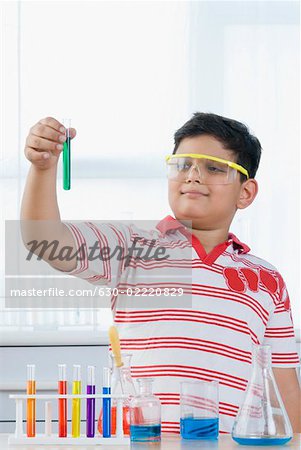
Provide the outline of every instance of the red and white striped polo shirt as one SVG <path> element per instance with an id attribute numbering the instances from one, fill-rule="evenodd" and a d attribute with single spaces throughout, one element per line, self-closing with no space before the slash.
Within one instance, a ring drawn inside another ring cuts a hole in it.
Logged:
<path id="1" fill-rule="evenodd" d="M 180 416 L 179 399 L 180 382 L 187 380 L 217 380 L 219 384 L 219 402 L 220 432 L 231 432 L 235 417 L 242 402 L 251 371 L 251 360 L 252 344 L 269 344 L 272 348 L 272 367 L 298 367 L 299 362 L 288 295 L 284 281 L 274 266 L 249 253 L 250 249 L 230 233 L 227 242 L 217 245 L 208 255 L 195 235 L 190 234 L 187 228 L 171 216 L 168 216 L 150 230 L 141 229 L 136 224 L 87 222 L 66 223 L 73 235 L 78 248 L 89 249 L 98 242 L 100 247 L 128 249 L 138 237 L 141 248 L 165 248 L 168 259 L 145 259 L 131 258 L 128 264 L 118 257 L 88 260 L 87 251 L 70 274 L 83 279 L 94 285 L 101 285 L 124 292 L 129 288 L 143 290 L 144 294 L 136 297 L 122 293 L 112 295 L 111 301 L 114 320 L 119 329 L 122 351 L 132 353 L 132 377 L 154 377 L 153 392 L 159 396 L 162 406 L 162 432 L 179 433 L 179 420 Z M 153 296 L 153 291 L 183 287 L 185 295 L 176 297 Z"/>

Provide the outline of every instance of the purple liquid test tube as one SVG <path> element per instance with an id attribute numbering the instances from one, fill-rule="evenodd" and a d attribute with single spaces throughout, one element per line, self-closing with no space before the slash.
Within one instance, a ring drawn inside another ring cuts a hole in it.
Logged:
<path id="1" fill-rule="evenodd" d="M 90 398 L 92 399 L 87 399 L 86 425 L 86 436 L 89 437 L 94 437 L 95 435 L 95 398 Z M 95 394 L 95 367 L 93 366 L 88 366 L 87 381 L 87 394 Z"/>

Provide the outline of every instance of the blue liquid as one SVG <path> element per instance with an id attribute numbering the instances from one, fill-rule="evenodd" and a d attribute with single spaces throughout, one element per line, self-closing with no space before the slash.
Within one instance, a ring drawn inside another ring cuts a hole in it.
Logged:
<path id="1" fill-rule="evenodd" d="M 161 425 L 159 424 L 157 425 L 130 425 L 130 437 L 131 441 L 140 442 L 138 441 L 151 442 L 160 441 L 161 435 Z"/>
<path id="2" fill-rule="evenodd" d="M 182 438 L 187 439 L 205 439 L 212 440 L 218 438 L 219 420 L 218 418 L 186 418 L 180 420 L 180 426 L 181 434 Z"/>
<path id="3" fill-rule="evenodd" d="M 103 422 L 102 426 L 103 430 L 103 438 L 107 438 L 111 437 L 111 398 L 103 398 L 102 401 L 103 406 L 102 411 L 102 416 Z M 102 388 L 103 394 L 111 394 L 111 388 L 109 387 L 104 387 Z"/>
<path id="4" fill-rule="evenodd" d="M 252 438 L 242 438 L 234 437 L 232 436 L 233 440 L 237 442 L 238 444 L 243 445 L 255 445 L 259 446 L 274 445 L 282 445 L 286 443 L 292 439 L 292 437 L 286 438 L 277 438 L 273 437 L 269 438 L 258 438 L 260 437 Z"/>

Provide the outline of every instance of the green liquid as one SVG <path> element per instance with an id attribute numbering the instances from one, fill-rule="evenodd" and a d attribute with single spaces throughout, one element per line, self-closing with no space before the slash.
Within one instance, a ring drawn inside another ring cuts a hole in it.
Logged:
<path id="1" fill-rule="evenodd" d="M 71 147 L 71 141 L 70 137 L 67 137 L 66 141 L 64 142 L 63 149 L 63 186 L 64 190 L 70 190 L 71 178 L 71 157 L 70 153 Z"/>

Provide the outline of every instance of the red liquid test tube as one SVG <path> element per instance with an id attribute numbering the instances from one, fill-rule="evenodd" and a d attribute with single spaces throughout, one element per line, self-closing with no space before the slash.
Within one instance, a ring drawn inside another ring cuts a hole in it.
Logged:
<path id="1" fill-rule="evenodd" d="M 58 399 L 58 433 L 59 437 L 67 437 L 67 399 Z M 65 364 L 61 364 L 59 365 L 58 366 L 59 372 L 58 389 L 58 393 L 64 395 L 68 394 L 67 393 L 67 389 L 66 370 L 66 366 Z"/>

